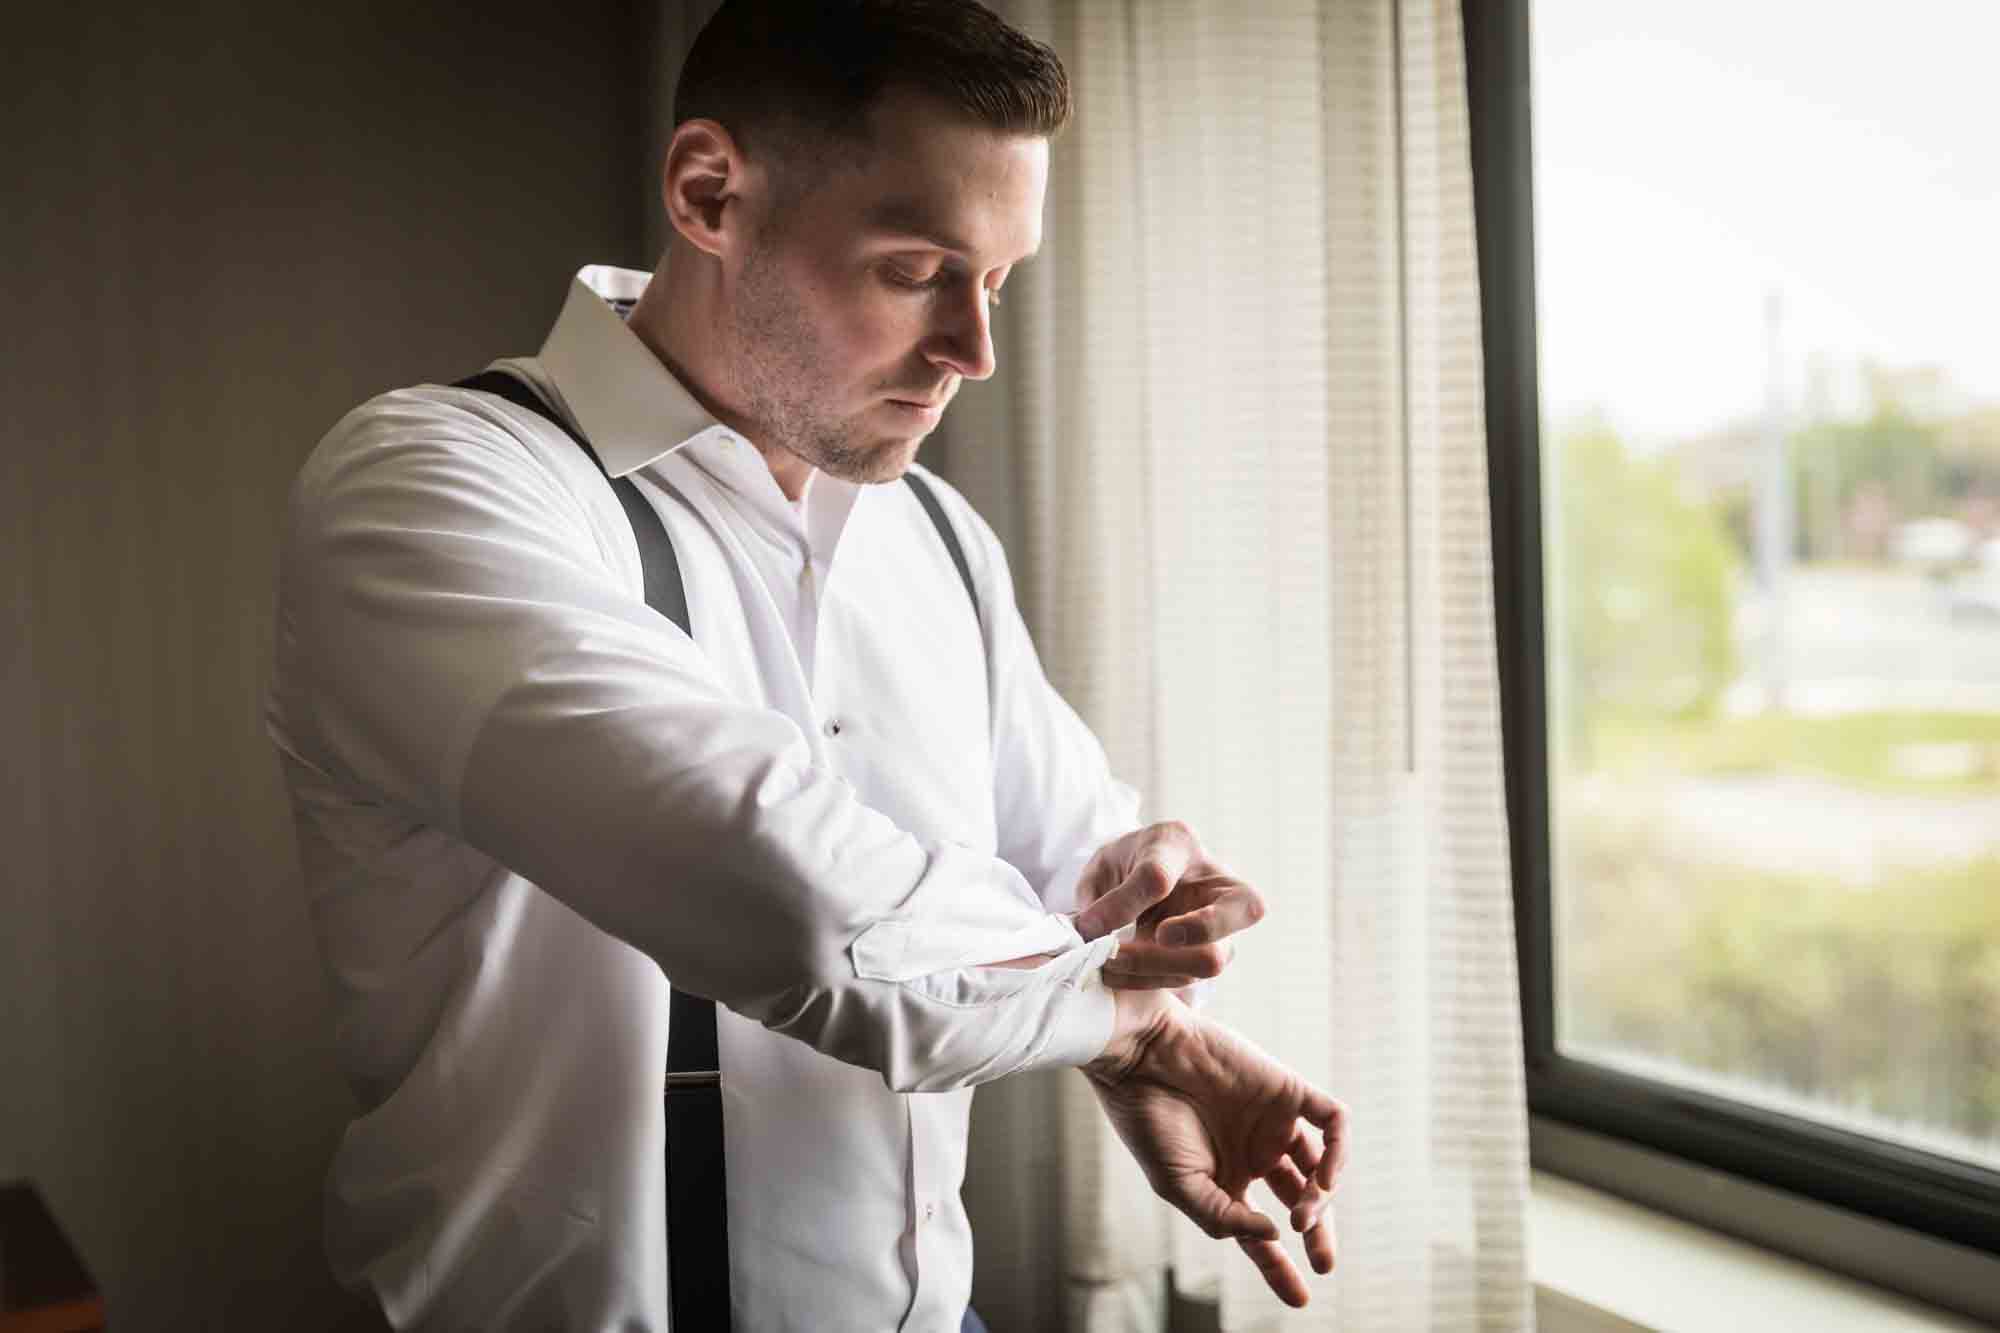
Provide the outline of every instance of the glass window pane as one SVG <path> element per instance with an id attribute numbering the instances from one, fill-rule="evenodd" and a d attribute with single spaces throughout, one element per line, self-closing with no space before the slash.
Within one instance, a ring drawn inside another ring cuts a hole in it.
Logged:
<path id="1" fill-rule="evenodd" d="M 1988 0 L 1911 0 L 1890 8 L 1783 0 L 1692 0 L 1644 7 L 1589 0 L 1536 0 L 1532 47 L 1558 1048 L 1565 1054 L 1736 1097 L 2000 1168 L 2000 156 L 1992 146 L 2000 115 L 2000 6 Z"/>

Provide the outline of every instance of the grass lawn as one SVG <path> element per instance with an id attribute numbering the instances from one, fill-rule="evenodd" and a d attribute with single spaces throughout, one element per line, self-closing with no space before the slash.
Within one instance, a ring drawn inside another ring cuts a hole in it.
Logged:
<path id="1" fill-rule="evenodd" d="M 1695 865 L 1653 820 L 1581 820 L 1570 829 L 1566 862 L 1560 867 L 1556 955 L 1560 1028 L 1565 1040 L 1728 1078 L 1749 1079 L 1827 1109 L 1962 1139 L 1954 1153 L 2000 1170 L 2000 854 L 1922 868 L 1899 868 L 1890 879 L 1859 889 L 1813 877 Z"/>
<path id="2" fill-rule="evenodd" d="M 1599 769 L 1614 775 L 1669 772 L 1715 775 L 1787 774 L 1819 776 L 1883 790 L 1961 794 L 2000 791 L 2000 713 L 1875 713 L 1826 717 L 1771 716 L 1682 722 L 1614 717 L 1600 719 L 1593 738 Z"/>

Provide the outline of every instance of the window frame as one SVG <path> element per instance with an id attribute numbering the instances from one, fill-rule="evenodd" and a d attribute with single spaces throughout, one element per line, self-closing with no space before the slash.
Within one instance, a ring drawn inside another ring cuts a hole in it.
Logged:
<path id="1" fill-rule="evenodd" d="M 1534 230 L 1529 0 L 1461 0 L 1481 291 L 1496 626 L 1526 1076 L 1533 1164 L 1742 1237 L 1983 1317 L 2000 1321 L 2000 1173 L 1752 1105 L 1639 1077 L 1558 1054 L 1555 1042 Z M 1887 1223 L 1940 1242 L 1939 1259 L 1955 1276 L 1940 1290 L 1906 1257 L 1868 1273 L 1867 1247 L 1828 1242 L 1852 1214 L 1863 1225 Z M 1747 1206 L 1731 1181 L 1819 1205 L 1814 1225 L 1768 1221 L 1772 1209 Z M 1661 1178 L 1701 1170 L 1709 1185 L 1697 1190 Z M 1984 1292 L 1964 1290 L 1964 1272 L 1985 1273 L 1993 1265 Z"/>

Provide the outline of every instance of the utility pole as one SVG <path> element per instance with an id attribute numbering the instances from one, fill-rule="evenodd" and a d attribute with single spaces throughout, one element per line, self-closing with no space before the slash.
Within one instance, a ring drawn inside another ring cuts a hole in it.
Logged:
<path id="1" fill-rule="evenodd" d="M 1803 494 L 1802 512 L 1805 517 L 1804 555 L 1807 562 L 1840 559 L 1845 553 L 1835 471 L 1823 449 L 1815 455 L 1801 454 L 1796 481 Z M 1831 417 L 1828 357 L 1817 349 L 1807 357 L 1802 401 L 1794 418 L 1801 430 L 1814 430 Z"/>
<path id="2" fill-rule="evenodd" d="M 1765 597 L 1766 613 L 1760 657 L 1767 713 L 1784 710 L 1788 679 L 1787 598 L 1792 563 L 1795 506 L 1794 483 L 1787 455 L 1781 342 L 1783 303 L 1781 290 L 1773 284 L 1766 292 L 1767 373 L 1762 458 L 1757 487 L 1754 537 L 1756 574 Z"/>

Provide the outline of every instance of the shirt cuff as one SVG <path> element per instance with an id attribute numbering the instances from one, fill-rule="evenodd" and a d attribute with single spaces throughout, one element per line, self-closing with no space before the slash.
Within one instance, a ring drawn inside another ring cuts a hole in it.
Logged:
<path id="1" fill-rule="evenodd" d="M 1066 966 L 1067 975 L 1059 982 L 1060 1002 L 1051 1008 L 1047 1041 L 1023 1066 L 1022 1070 L 1082 1066 L 1099 1057 L 1110 1043 L 1115 1027 L 1115 996 L 1102 980 L 1102 964 L 1117 953 L 1119 937 L 1115 933 L 1092 941 L 1074 957 L 1057 961 Z"/>

